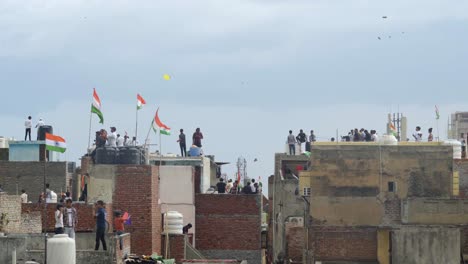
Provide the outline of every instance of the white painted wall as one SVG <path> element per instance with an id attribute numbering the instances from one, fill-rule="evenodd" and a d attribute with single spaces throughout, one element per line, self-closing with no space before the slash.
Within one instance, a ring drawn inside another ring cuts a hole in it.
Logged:
<path id="1" fill-rule="evenodd" d="M 189 232 L 195 234 L 195 203 L 194 168 L 191 166 L 160 166 L 160 193 L 161 209 L 163 213 L 170 211 L 177 211 L 183 215 L 184 225 L 191 223 L 193 227 Z"/>
<path id="2" fill-rule="evenodd" d="M 211 170 L 210 166 L 211 164 L 211 160 L 208 158 L 207 157 L 203 157 L 202 163 L 203 165 L 201 175 L 201 193 L 206 193 L 206 192 L 211 186 Z"/>

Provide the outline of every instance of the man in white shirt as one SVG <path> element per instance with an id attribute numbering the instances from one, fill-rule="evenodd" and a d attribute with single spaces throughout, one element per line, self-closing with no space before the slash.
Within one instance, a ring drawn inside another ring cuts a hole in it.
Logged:
<path id="1" fill-rule="evenodd" d="M 109 135 L 108 133 L 107 140 L 107 145 L 111 147 L 117 147 L 116 140 L 117 142 L 117 139 L 116 128 L 114 127 L 109 128 L 111 129 L 111 133 Z"/>
<path id="2" fill-rule="evenodd" d="M 376 142 L 380 141 L 379 140 L 379 138 L 375 130 L 371 130 L 371 141 Z"/>
<path id="3" fill-rule="evenodd" d="M 125 138 L 124 140 L 124 138 L 119 135 L 121 134 L 117 134 L 117 147 L 123 147 L 124 145 Z"/>
<path id="4" fill-rule="evenodd" d="M 36 125 L 35 128 L 38 128 L 45 125 L 45 123 L 42 118 L 39 118 L 39 120 Z"/>
<path id="5" fill-rule="evenodd" d="M 63 234 L 63 205 L 58 203 L 56 208 L 57 208 L 55 212 L 55 234 Z"/>
<path id="6" fill-rule="evenodd" d="M 422 136 L 421 128 L 418 126 L 417 125 L 415 132 L 414 131 L 413 136 L 416 142 L 421 142 L 422 140 L 423 134 Z"/>
<path id="7" fill-rule="evenodd" d="M 28 116 L 28 118 L 25 122 L 25 139 L 24 139 L 26 142 L 28 135 L 29 137 L 29 141 L 31 141 L 31 135 L 32 121 L 32 117 L 30 116 Z"/>
<path id="8" fill-rule="evenodd" d="M 25 190 L 23 188 L 21 191 L 22 193 L 20 197 L 21 197 L 21 202 L 24 203 L 28 203 L 28 195 L 27 195 Z"/>
<path id="9" fill-rule="evenodd" d="M 257 191 L 255 185 L 254 187 L 255 181 L 255 179 L 251 179 L 251 187 L 252 193 L 256 193 Z"/>
<path id="10" fill-rule="evenodd" d="M 66 207 L 64 211 L 64 233 L 68 235 L 70 238 L 75 239 L 75 230 L 78 220 L 77 210 L 72 206 L 72 200 L 67 198 L 66 203 Z"/>
<path id="11" fill-rule="evenodd" d="M 45 125 L 45 123 L 42 118 L 40 118 L 35 127 L 36 129 L 37 127 L 37 138 L 39 141 L 39 128 Z"/>

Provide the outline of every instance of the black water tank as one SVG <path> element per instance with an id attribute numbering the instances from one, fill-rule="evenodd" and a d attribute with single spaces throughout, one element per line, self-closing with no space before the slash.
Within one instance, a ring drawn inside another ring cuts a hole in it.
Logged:
<path id="1" fill-rule="evenodd" d="M 45 135 L 46 133 L 53 134 L 53 127 L 48 125 L 42 125 L 44 126 L 40 126 L 37 131 L 37 140 L 45 140 Z"/>
<path id="2" fill-rule="evenodd" d="M 141 158 L 140 149 L 136 147 L 132 146 L 128 146 L 130 147 L 121 147 L 120 150 L 119 163 L 122 164 L 141 164 Z"/>
<path id="3" fill-rule="evenodd" d="M 96 153 L 96 157 L 95 159 L 97 164 L 117 164 L 119 159 L 119 152 L 118 148 L 112 147 L 106 147 L 108 146 L 104 147 L 97 148 Z"/>

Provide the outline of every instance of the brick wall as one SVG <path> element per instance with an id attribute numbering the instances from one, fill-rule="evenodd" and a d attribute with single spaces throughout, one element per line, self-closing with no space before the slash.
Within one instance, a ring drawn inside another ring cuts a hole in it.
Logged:
<path id="1" fill-rule="evenodd" d="M 168 257 L 170 259 L 175 259 L 177 263 L 181 263 L 181 260 L 185 259 L 184 252 L 185 254 L 185 235 L 169 235 Z M 165 257 L 166 249 L 166 236 L 163 234 L 161 238 L 162 244 L 162 250 L 161 254 Z"/>
<path id="2" fill-rule="evenodd" d="M 459 197 L 462 198 L 468 198 L 468 159 L 460 159 L 458 160 L 454 160 L 454 171 L 458 171 L 459 173 Z"/>
<path id="3" fill-rule="evenodd" d="M 115 210 L 127 211 L 132 216 L 132 225 L 127 227 L 127 232 L 131 233 L 131 243 L 132 253 L 149 255 L 155 252 L 160 254 L 161 250 L 161 209 L 158 203 L 159 191 L 158 168 L 154 166 L 138 165 L 122 165 L 117 167 L 115 178 L 115 190 L 113 196 L 113 206 Z"/>
<path id="4" fill-rule="evenodd" d="M 304 229 L 303 227 L 299 227 L 293 226 L 295 227 L 286 227 L 286 253 L 287 259 L 291 259 L 295 262 L 299 262 L 298 263 L 302 262 L 302 258 L 304 243 Z"/>
<path id="5" fill-rule="evenodd" d="M 309 232 L 309 246 L 310 244 L 313 250 L 315 246 L 315 259 L 318 261 L 377 261 L 377 230 L 374 228 L 358 228 L 336 227 L 312 227 Z"/>
<path id="6" fill-rule="evenodd" d="M 261 195 L 229 195 L 207 194 L 196 194 L 195 200 L 196 210 L 196 238 L 195 246 L 207 257 L 216 258 L 224 254 L 224 258 L 233 259 L 231 258 L 243 259 L 247 258 L 249 263 L 260 263 L 261 257 Z"/>
<path id="7" fill-rule="evenodd" d="M 77 211 L 78 217 L 78 224 L 75 230 L 77 232 L 92 232 L 95 227 L 94 210 L 94 206 L 82 203 L 74 203 L 73 206 Z M 40 214 L 42 220 L 44 215 L 44 204 L 34 203 L 27 204 L 22 204 L 22 214 Z M 55 218 L 54 214 L 56 209 L 57 204 L 53 203 L 47 204 L 47 230 L 53 233 L 55 226 Z M 105 208 L 109 207 L 112 208 L 112 205 L 107 204 Z M 108 221 L 111 221 L 111 219 L 108 212 Z M 41 227 L 44 228 L 44 222 Z M 112 229 L 109 230 L 112 231 Z"/>
<path id="8" fill-rule="evenodd" d="M 41 219 L 40 214 L 36 213 L 28 214 L 22 213 L 21 208 L 21 201 L 20 196 L 14 195 L 8 195 L 5 193 L 0 193 L 0 213 L 6 213 L 9 223 L 6 227 L 6 233 L 22 233 L 20 234 L 28 233 L 41 233 Z"/>
<path id="9" fill-rule="evenodd" d="M 390 225 L 401 224 L 401 200 L 396 197 L 392 199 L 388 199 L 383 202 L 384 207 L 384 211 L 383 224 L 386 225 Z"/>
<path id="10" fill-rule="evenodd" d="M 21 190 L 25 189 L 28 195 L 28 199 L 33 202 L 37 202 L 39 195 L 43 192 L 44 186 L 43 178 L 44 172 L 44 162 L 18 162 L 0 161 L 0 184 L 2 184 L 4 190 L 10 194 L 21 194 Z M 67 162 L 48 162 L 46 169 L 47 175 L 46 182 L 50 184 L 51 189 L 59 195 L 60 191 L 66 191 L 67 183 L 66 179 L 67 173 Z"/>
<path id="11" fill-rule="evenodd" d="M 21 210 L 17 209 L 19 204 L 20 206 L 21 202 L 20 196 L 14 195 L 8 195 L 5 193 L 0 193 L 0 214 L 6 213 L 7 220 L 9 220 L 9 222 L 5 229 L 5 232 L 8 233 L 18 232 L 20 228 L 21 222 Z"/>
<path id="12" fill-rule="evenodd" d="M 195 168 L 195 172 L 194 176 L 195 180 L 195 193 L 201 193 L 201 168 L 202 167 L 198 166 L 196 167 Z"/>

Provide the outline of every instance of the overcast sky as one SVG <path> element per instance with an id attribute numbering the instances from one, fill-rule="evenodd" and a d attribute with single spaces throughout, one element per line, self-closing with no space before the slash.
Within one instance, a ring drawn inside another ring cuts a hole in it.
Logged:
<path id="1" fill-rule="evenodd" d="M 32 115 L 35 123 L 40 116 L 54 127 L 54 133 L 67 138 L 68 150 L 62 159 L 76 161 L 86 151 L 92 88 L 96 87 L 101 99 L 106 128 L 116 126 L 119 132 L 134 133 L 136 93 L 142 94 L 148 104 L 140 113 L 139 137 L 145 137 L 155 110 L 159 105 L 161 120 L 173 129 L 173 136 L 162 138 L 163 152 L 178 153 L 177 134 L 182 127 L 190 138 L 196 127 L 200 127 L 205 136 L 203 142 L 205 153 L 215 155 L 217 160 L 235 163 L 239 156 L 247 157 L 249 176 L 264 178 L 273 173 L 275 152 L 283 151 L 288 130 L 314 129 L 320 140 L 327 140 L 352 128 L 366 128 L 384 132 L 387 113 L 398 109 L 409 117 L 409 126 L 436 127 L 434 105 L 438 104 L 441 114 L 439 129 L 442 138 L 446 135 L 447 118 L 450 112 L 467 110 L 468 56 L 468 2 L 463 0 L 334 1 L 330 0 L 278 1 L 274 0 L 254 1 L 153 1 L 38 1 L 2 0 L 0 4 L 0 82 L 1 91 L 0 136 L 23 138 L 25 117 Z M 223 170 L 230 176 L 234 174 L 235 167 L 231 165 Z M 161 76 L 167 72 L 173 79 L 165 82 Z M 101 128 L 94 117 L 92 131 Z M 152 142 L 158 138 L 151 133 Z"/>

